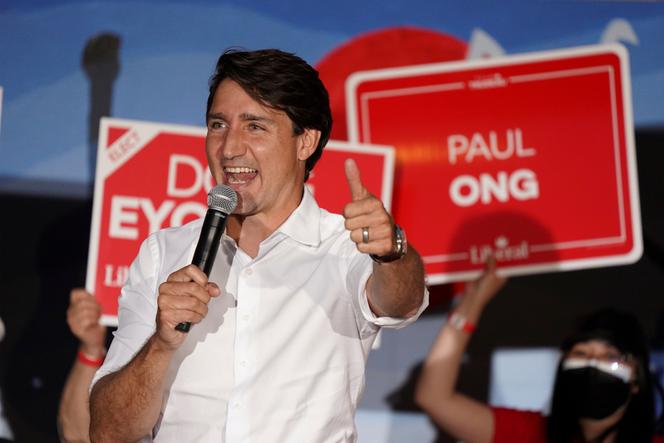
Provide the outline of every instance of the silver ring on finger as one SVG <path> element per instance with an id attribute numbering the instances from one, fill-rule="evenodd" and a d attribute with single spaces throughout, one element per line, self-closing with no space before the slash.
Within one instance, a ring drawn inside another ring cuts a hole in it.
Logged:
<path id="1" fill-rule="evenodd" d="M 362 230 L 362 242 L 366 244 L 367 243 L 369 243 L 369 227 L 363 227 Z"/>

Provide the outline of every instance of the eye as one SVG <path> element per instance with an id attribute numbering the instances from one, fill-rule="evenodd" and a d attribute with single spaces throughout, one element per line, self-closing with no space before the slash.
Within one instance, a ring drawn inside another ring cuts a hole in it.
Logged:
<path id="1" fill-rule="evenodd" d="M 612 362 L 623 362 L 627 360 L 627 356 L 624 355 L 618 352 L 607 352 L 604 357 L 604 361 L 605 360 Z"/>
<path id="2" fill-rule="evenodd" d="M 250 122 L 247 126 L 250 131 L 261 131 L 265 129 L 260 125 L 254 122 Z"/>
<path id="3" fill-rule="evenodd" d="M 208 127 L 213 130 L 217 130 L 222 129 L 225 127 L 225 123 L 221 121 L 217 120 L 212 120 L 208 123 Z"/>
<path id="4" fill-rule="evenodd" d="M 572 349 L 569 353 L 569 354 L 571 357 L 580 358 L 587 358 L 589 354 L 585 349 Z"/>

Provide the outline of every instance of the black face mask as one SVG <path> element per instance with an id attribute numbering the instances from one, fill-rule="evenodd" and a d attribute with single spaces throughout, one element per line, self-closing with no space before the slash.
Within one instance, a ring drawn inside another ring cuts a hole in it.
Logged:
<path id="1" fill-rule="evenodd" d="M 601 419 L 609 416 L 626 403 L 630 395 L 630 385 L 617 377 L 594 367 L 581 367 L 583 368 L 568 369 L 561 371 L 559 377 L 560 388 L 565 399 L 565 404 L 575 412 L 576 417 L 580 418 Z"/>

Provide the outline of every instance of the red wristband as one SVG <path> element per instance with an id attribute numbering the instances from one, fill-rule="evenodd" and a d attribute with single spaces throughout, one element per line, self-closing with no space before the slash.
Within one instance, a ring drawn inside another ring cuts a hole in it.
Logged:
<path id="1" fill-rule="evenodd" d="M 78 361 L 88 366 L 89 366 L 97 368 L 101 367 L 104 361 L 105 356 L 103 356 L 99 358 L 92 358 L 87 355 L 81 351 L 77 352 L 77 357 Z"/>
<path id="2" fill-rule="evenodd" d="M 476 325 L 471 322 L 464 316 L 455 311 L 449 316 L 448 321 L 455 329 L 471 334 L 475 331 Z"/>

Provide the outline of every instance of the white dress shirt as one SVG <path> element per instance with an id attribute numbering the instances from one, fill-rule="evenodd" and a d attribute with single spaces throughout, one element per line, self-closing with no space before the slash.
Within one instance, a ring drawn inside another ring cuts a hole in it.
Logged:
<path id="1" fill-rule="evenodd" d="M 241 250 L 231 238 L 224 236 L 210 277 L 222 290 L 222 295 L 210 301 L 208 314 L 201 323 L 193 325 L 184 343 L 178 350 L 168 371 L 161 417 L 154 430 L 154 442 L 228 442 L 278 443 L 356 442 L 354 414 L 365 385 L 364 371 L 369 350 L 381 326 L 400 327 L 415 321 L 429 301 L 427 292 L 417 315 L 407 319 L 376 317 L 369 308 L 364 288 L 373 268 L 369 256 L 358 251 L 344 227 L 344 219 L 319 208 L 311 194 L 306 190 L 301 204 L 277 230 L 260 244 L 257 256 L 253 259 Z M 198 220 L 182 227 L 163 230 L 150 236 L 141 247 L 119 301 L 119 327 L 105 361 L 94 381 L 126 364 L 155 331 L 158 287 L 173 272 L 190 263 L 203 221 Z"/>

